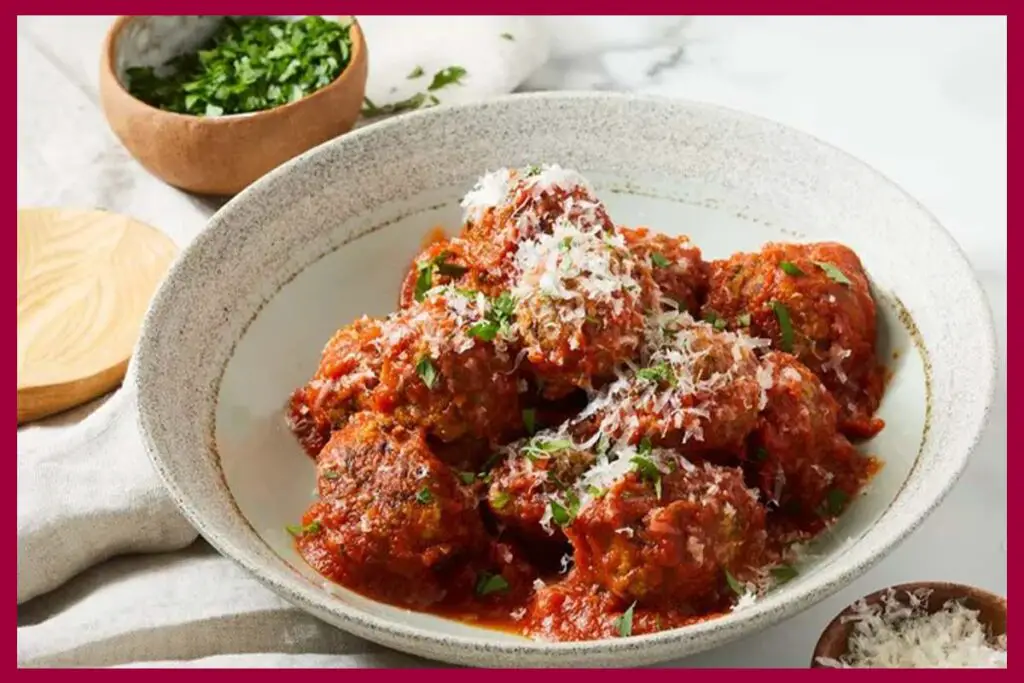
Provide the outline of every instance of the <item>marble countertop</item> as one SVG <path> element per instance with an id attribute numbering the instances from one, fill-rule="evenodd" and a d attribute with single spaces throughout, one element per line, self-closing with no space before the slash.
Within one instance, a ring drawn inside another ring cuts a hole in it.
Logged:
<path id="1" fill-rule="evenodd" d="M 964 476 L 945 502 L 912 537 L 872 570 L 838 594 L 794 618 L 741 641 L 686 660 L 686 666 L 805 666 L 811 645 L 830 618 L 851 601 L 878 588 L 903 581 L 935 579 L 958 581 L 1006 594 L 1006 18 L 732 17 L 546 17 L 535 19 L 550 34 L 550 59 L 521 84 L 521 90 L 590 89 L 629 91 L 707 101 L 754 113 L 802 129 L 855 155 L 883 172 L 927 206 L 959 241 L 989 296 L 999 339 L 1001 362 L 995 408 L 986 432 Z M 180 243 L 192 232 L 175 226 L 200 226 L 217 205 L 167 188 L 137 167 L 117 145 L 112 145 L 99 109 L 94 73 L 99 39 L 110 17 L 19 18 L 18 53 L 19 204 L 89 204 L 131 213 L 168 231 Z"/>

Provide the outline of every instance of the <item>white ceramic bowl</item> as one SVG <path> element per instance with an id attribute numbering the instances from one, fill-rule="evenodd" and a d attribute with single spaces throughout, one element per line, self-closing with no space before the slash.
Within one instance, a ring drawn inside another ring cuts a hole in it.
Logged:
<path id="1" fill-rule="evenodd" d="M 453 663 L 508 666 L 586 666 L 637 665 L 669 660 L 718 645 L 791 616 L 838 590 L 875 563 L 918 526 L 955 483 L 983 427 L 994 391 L 994 339 L 988 306 L 967 262 L 952 239 L 919 204 L 871 168 L 814 138 L 765 120 L 712 106 L 610 94 L 538 94 L 415 113 L 369 127 L 325 144 L 274 171 L 226 205 L 177 262 L 151 306 L 131 376 L 139 391 L 140 423 L 153 462 L 184 512 L 212 545 L 298 607 L 353 633 L 409 653 Z M 458 199 L 484 170 L 541 162 L 577 168 L 592 178 L 616 222 L 690 234 L 710 259 L 757 247 L 768 240 L 838 240 L 858 251 L 874 284 L 880 310 L 880 352 L 893 372 L 880 413 L 889 426 L 865 447 L 887 463 L 872 485 L 820 544 L 818 558 L 803 568 L 800 576 L 747 609 L 692 626 L 648 636 L 583 643 L 543 643 L 383 605 L 323 582 L 295 554 L 284 526 L 297 520 L 314 493 L 314 468 L 283 425 L 282 409 L 289 392 L 312 375 L 323 345 L 336 328 L 365 313 L 383 315 L 395 308 L 400 278 L 426 231 L 435 224 L 458 227 Z"/>

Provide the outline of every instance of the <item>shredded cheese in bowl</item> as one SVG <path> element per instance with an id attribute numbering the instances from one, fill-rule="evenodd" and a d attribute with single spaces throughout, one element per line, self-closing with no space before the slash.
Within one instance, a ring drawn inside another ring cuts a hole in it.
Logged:
<path id="1" fill-rule="evenodd" d="M 852 614 L 842 617 L 841 623 L 854 623 L 847 642 L 847 651 L 838 658 L 816 657 L 819 666 L 835 668 L 1007 668 L 1006 635 L 993 636 L 979 618 L 981 612 L 969 608 L 958 600 L 948 600 L 937 610 L 930 612 L 927 608 L 931 591 L 926 589 L 897 593 L 896 589 L 888 589 L 876 604 L 867 604 L 863 599 L 852 606 Z"/>

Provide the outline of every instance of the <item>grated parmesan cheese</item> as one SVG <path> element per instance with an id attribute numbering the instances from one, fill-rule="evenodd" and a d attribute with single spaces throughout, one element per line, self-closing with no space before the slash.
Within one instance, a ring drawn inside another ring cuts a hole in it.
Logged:
<path id="1" fill-rule="evenodd" d="M 840 382 L 845 384 L 847 381 L 847 376 L 842 367 L 843 361 L 852 355 L 851 350 L 839 347 L 834 343 L 829 350 L 829 359 L 823 366 L 825 370 L 832 371 Z"/>
<path id="2" fill-rule="evenodd" d="M 514 175 L 510 169 L 505 168 L 483 175 L 476 184 L 463 198 L 461 205 L 465 212 L 464 220 L 468 222 L 477 221 L 488 210 L 498 206 L 507 200 L 512 191 Z"/>
<path id="3" fill-rule="evenodd" d="M 736 379 L 756 375 L 760 389 L 759 406 L 767 405 L 766 389 L 771 387 L 771 373 L 760 372 L 753 351 L 768 345 L 768 341 L 730 332 L 718 331 L 707 323 L 695 321 L 687 312 L 669 310 L 651 314 L 645 321 L 644 342 L 639 361 L 646 368 L 661 367 L 672 380 L 667 384 L 659 379 L 645 378 L 629 367 L 621 369 L 617 379 L 602 390 L 577 417 L 578 421 L 600 414 L 599 434 L 615 439 L 617 448 L 629 443 L 640 428 L 637 414 L 641 412 L 656 417 L 662 426 L 662 436 L 671 428 L 682 431 L 682 443 L 704 440 L 703 426 L 710 418 L 720 391 L 727 389 Z M 729 350 L 733 365 L 725 370 L 707 372 L 705 360 L 716 348 Z"/>
<path id="4" fill-rule="evenodd" d="M 1006 668 L 1006 635 L 992 639 L 978 618 L 979 613 L 966 607 L 958 601 L 949 601 L 937 612 L 928 615 L 925 608 L 930 592 L 926 590 L 904 593 L 902 601 L 891 588 L 878 604 L 869 606 L 862 601 L 854 604 L 854 615 L 842 618 L 844 622 L 855 622 L 848 644 L 848 651 L 840 659 L 818 658 L 818 663 L 832 668 Z"/>
<path id="5" fill-rule="evenodd" d="M 493 211 L 510 215 L 512 225 L 518 238 L 529 234 L 542 218 L 537 208 L 543 197 L 557 197 L 560 203 L 556 214 L 568 217 L 572 222 L 587 225 L 600 223 L 599 217 L 605 216 L 603 204 L 597 199 L 592 186 L 579 172 L 555 164 L 521 169 L 504 168 L 484 174 L 464 197 L 461 203 L 464 213 L 464 222 L 471 224 L 481 221 L 488 212 Z"/>
<path id="6" fill-rule="evenodd" d="M 753 591 L 748 587 L 746 592 L 741 595 L 733 605 L 731 609 L 732 612 L 737 612 L 748 609 L 756 604 L 757 600 L 757 593 Z"/>

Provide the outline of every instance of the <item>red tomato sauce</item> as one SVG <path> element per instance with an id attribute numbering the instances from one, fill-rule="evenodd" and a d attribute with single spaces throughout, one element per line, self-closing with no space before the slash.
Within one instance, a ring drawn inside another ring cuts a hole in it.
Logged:
<path id="1" fill-rule="evenodd" d="M 398 312 L 384 320 L 362 319 L 338 331 L 326 346 L 316 375 L 290 398 L 289 424 L 317 466 L 318 498 L 293 531 L 299 553 L 322 577 L 379 601 L 543 640 L 580 641 L 659 632 L 721 616 L 793 578 L 792 546 L 821 534 L 856 498 L 883 464 L 852 446 L 885 427 L 874 414 L 885 388 L 885 369 L 875 358 L 875 307 L 859 257 L 841 244 L 770 244 L 760 251 L 707 263 L 687 238 L 613 227 L 603 208 L 594 212 L 597 232 L 609 244 L 611 271 L 630 273 L 631 293 L 601 305 L 582 301 L 579 326 L 570 328 L 553 302 L 538 297 L 530 306 L 509 298 L 524 282 L 510 264 L 520 244 L 553 229 L 561 203 L 586 208 L 590 195 L 581 189 L 537 196 L 520 176 L 512 205 L 486 212 L 454 238 L 435 227 L 403 279 Z M 660 329 L 663 355 L 650 355 L 650 325 L 662 312 L 682 327 Z M 525 234 L 516 221 L 525 203 L 534 202 L 542 220 Z M 600 468 L 621 469 L 603 480 Z"/>

